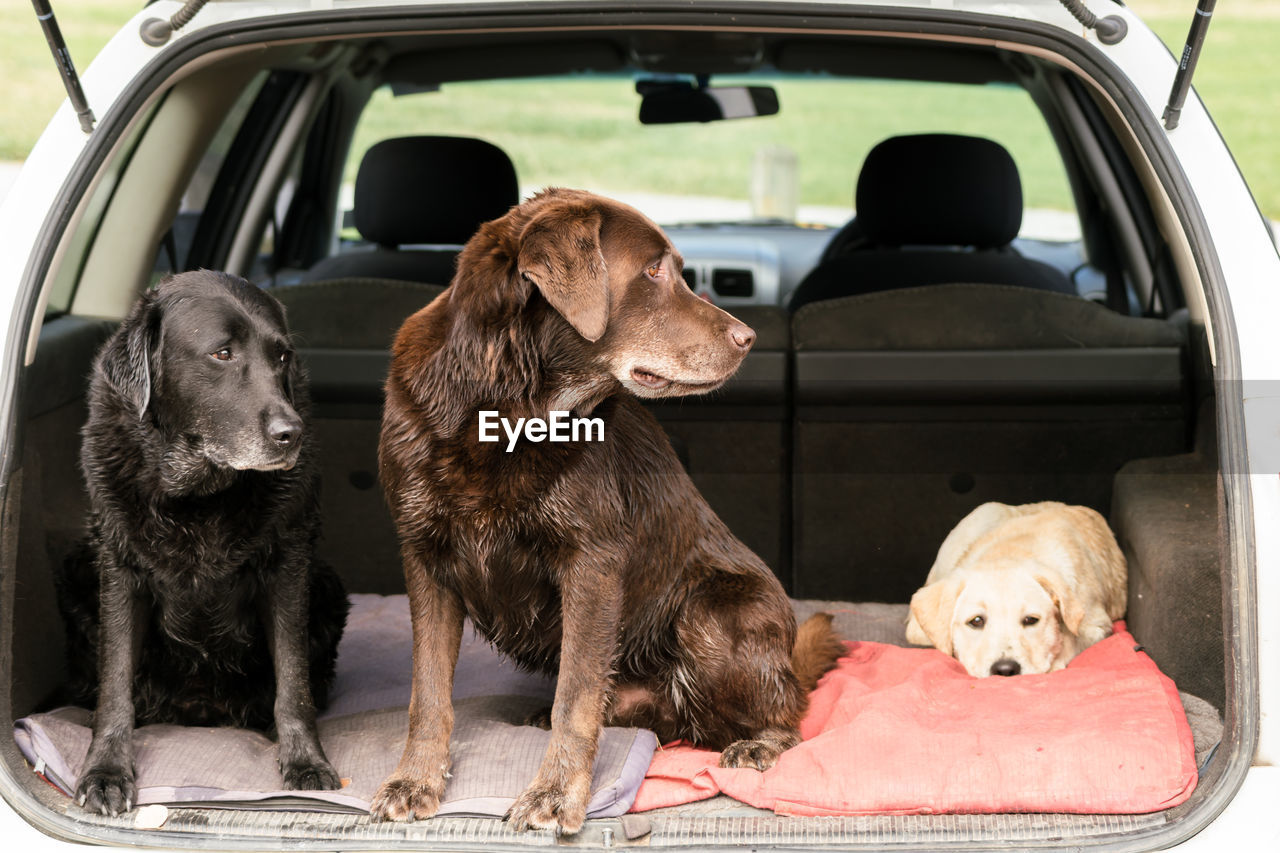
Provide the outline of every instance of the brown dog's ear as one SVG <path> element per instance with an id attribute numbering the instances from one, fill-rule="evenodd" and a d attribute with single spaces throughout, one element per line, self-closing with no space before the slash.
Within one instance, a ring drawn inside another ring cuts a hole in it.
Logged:
<path id="1" fill-rule="evenodd" d="M 1035 574 L 1035 579 L 1051 597 L 1066 628 L 1074 635 L 1078 635 L 1084 616 L 1084 609 L 1077 597 L 1066 585 L 1061 575 L 1057 572 L 1047 568 L 1043 568 Z"/>
<path id="2" fill-rule="evenodd" d="M 518 273 L 534 284 L 552 306 L 587 340 L 595 342 L 604 334 L 609 319 L 610 303 L 607 271 L 600 244 L 601 215 L 599 211 L 579 206 L 555 205 L 535 216 L 528 224 L 521 237 L 517 261 Z"/>
<path id="3" fill-rule="evenodd" d="M 907 641 L 917 645 L 931 645 L 948 656 L 952 654 L 951 622 L 956 602 L 962 587 L 960 579 L 952 577 L 930 584 L 920 589 L 912 596 L 906 632 Z"/>

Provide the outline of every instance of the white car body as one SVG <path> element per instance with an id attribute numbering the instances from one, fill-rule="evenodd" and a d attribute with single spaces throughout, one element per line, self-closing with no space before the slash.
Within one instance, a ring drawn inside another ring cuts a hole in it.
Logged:
<path id="1" fill-rule="evenodd" d="M 1256 682 L 1257 717 L 1247 711 L 1242 728 L 1256 732 L 1250 766 L 1237 785 L 1224 785 L 1208 819 L 1176 848 L 1189 851 L 1280 850 L 1280 822 L 1273 810 L 1280 801 L 1280 573 L 1280 352 L 1276 331 L 1280 316 L 1280 261 L 1272 237 L 1222 139 L 1197 95 L 1190 93 L 1177 128 L 1167 133 L 1169 149 L 1194 194 L 1205 232 L 1197 237 L 1211 247 L 1230 304 L 1191 304 L 1191 312 L 1206 317 L 1215 366 L 1240 384 L 1219 390 L 1224 406 L 1240 409 L 1244 432 L 1222 437 L 1227 446 L 1244 446 L 1248 461 L 1244 470 L 1226 470 L 1223 477 L 1238 478 L 1245 501 L 1227 503 L 1246 546 L 1243 582 L 1237 586 L 1237 630 L 1257 656 L 1242 659 L 1239 676 Z M 73 108 L 65 101 L 44 132 L 0 208 L 0 301 L 11 318 L 0 330 L 0 352 L 21 346 L 28 364 L 34 353 L 35 330 L 17 318 L 29 260 L 45 235 L 46 223 L 89 140 L 80 128 Z M 164 46 L 148 47 L 137 36 L 140 23 L 150 17 L 167 17 L 182 8 L 180 3 L 162 0 L 138 12 L 82 71 L 84 92 L 100 123 L 107 119 L 130 81 L 151 61 L 208 28 L 229 22 L 318 11 L 429 5 L 403 0 L 214 0 Z M 1167 102 L 1176 62 L 1162 42 L 1128 8 L 1096 0 L 1090 4 L 1096 14 L 1116 14 L 1128 21 L 1129 33 L 1118 45 L 1106 46 L 1084 29 L 1055 1 L 1005 2 L 998 0 L 893 0 L 895 8 L 942 8 L 1045 23 L 1084 39 L 1135 87 L 1136 98 L 1157 122 Z M 69 842 L 51 837 L 21 816 L 33 812 L 33 802 L 0 804 L 0 835 L 12 851 L 66 850 Z M 0 383 L 5 400 L 12 396 L 15 379 L 7 370 Z M 784 10 L 792 2 L 779 0 L 770 6 Z M 1185 16 L 1190 20 L 1194 5 L 1188 0 Z"/>

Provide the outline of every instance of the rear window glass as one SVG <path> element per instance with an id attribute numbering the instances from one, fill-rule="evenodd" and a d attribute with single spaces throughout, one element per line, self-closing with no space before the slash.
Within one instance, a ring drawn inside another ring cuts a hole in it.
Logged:
<path id="1" fill-rule="evenodd" d="M 622 77 L 564 78 L 443 84 L 438 90 L 397 96 L 386 86 L 376 92 L 363 114 L 345 171 L 344 210 L 351 207 L 352 187 L 363 152 L 380 140 L 399 136 L 432 134 L 474 136 L 500 146 L 512 158 L 525 195 L 549 184 L 578 187 L 628 200 L 663 224 L 747 220 L 761 217 L 752 207 L 752 185 L 765 172 L 792 171 L 796 198 L 793 219 L 801 223 L 839 226 L 852 215 L 854 186 L 865 155 L 879 141 L 894 135 L 939 132 L 985 136 L 1006 146 L 1020 169 L 1026 208 L 1022 236 L 1067 240 L 1079 239 L 1079 226 L 1062 159 L 1041 113 L 1023 88 L 1006 85 L 971 85 L 786 76 L 737 82 L 775 87 L 780 104 L 778 115 L 700 124 L 640 125 L 634 79 Z M 714 85 L 733 85 L 735 81 L 717 78 Z"/>

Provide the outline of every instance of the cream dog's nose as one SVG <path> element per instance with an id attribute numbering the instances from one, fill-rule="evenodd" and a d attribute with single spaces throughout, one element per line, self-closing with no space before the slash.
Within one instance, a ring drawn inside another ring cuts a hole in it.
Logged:
<path id="1" fill-rule="evenodd" d="M 1012 676 L 1020 674 L 1021 670 L 1020 664 L 1016 661 L 1007 658 L 1003 658 L 993 663 L 990 669 L 990 674 L 1001 676 Z"/>

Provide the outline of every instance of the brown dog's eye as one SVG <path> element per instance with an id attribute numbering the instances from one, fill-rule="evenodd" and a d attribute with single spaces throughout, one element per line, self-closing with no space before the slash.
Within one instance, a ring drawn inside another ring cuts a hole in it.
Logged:
<path id="1" fill-rule="evenodd" d="M 1029 627 L 1035 625 L 1040 621 L 1040 617 L 1031 615 L 1023 617 L 1022 624 L 1025 627 Z"/>
<path id="2" fill-rule="evenodd" d="M 654 264 L 646 269 L 646 275 L 651 279 L 656 279 L 660 277 L 662 269 L 660 264 Z"/>
<path id="3" fill-rule="evenodd" d="M 985 618 L 980 615 L 972 617 L 966 624 L 970 627 L 979 630 L 980 630 L 985 626 Z"/>
<path id="4" fill-rule="evenodd" d="M 230 361 L 232 358 L 232 353 L 230 349 L 226 347 L 224 347 L 213 353 L 211 353 L 211 357 L 220 361 Z"/>

